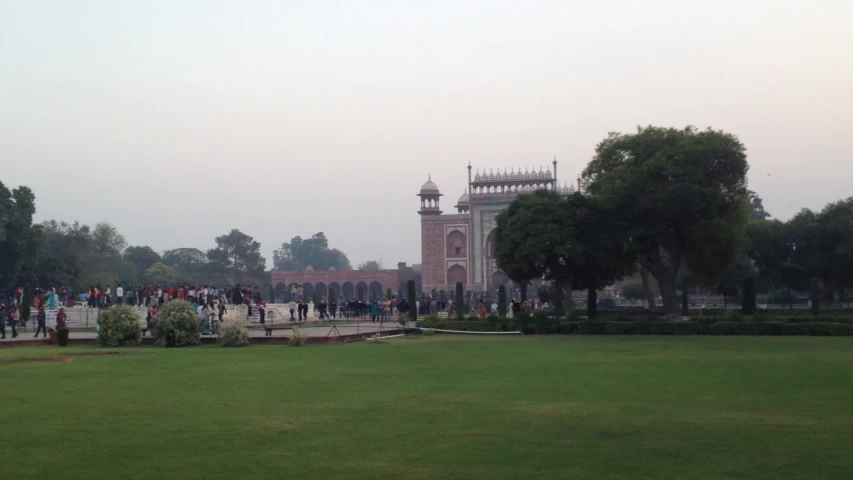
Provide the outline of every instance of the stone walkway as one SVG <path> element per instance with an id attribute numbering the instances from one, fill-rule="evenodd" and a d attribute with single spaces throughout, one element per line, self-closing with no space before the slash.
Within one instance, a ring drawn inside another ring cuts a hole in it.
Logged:
<path id="1" fill-rule="evenodd" d="M 362 333 L 369 333 L 380 332 L 384 330 L 397 330 L 401 328 L 398 322 L 386 322 L 383 327 L 379 323 L 365 322 L 359 323 L 337 323 L 337 329 L 340 335 L 350 335 Z M 306 326 L 300 328 L 305 335 L 311 337 L 325 337 L 330 334 L 331 326 Z M 69 335 L 69 340 L 80 339 L 93 339 L 97 338 L 97 333 L 93 331 L 72 331 Z M 272 337 L 290 337 L 292 330 L 291 326 L 283 327 L 276 327 L 272 332 Z M 28 331 L 19 330 L 19 335 L 16 340 L 34 340 L 34 329 L 28 329 Z M 267 335 L 264 329 L 253 327 L 249 330 L 253 337 L 263 337 Z M 0 343 L 12 341 L 11 328 L 7 326 L 6 338 L 0 341 Z M 211 338 L 207 334 L 201 338 Z M 299 326 L 298 324 L 294 324 L 293 326 Z M 149 333 L 146 337 L 151 337 Z"/>

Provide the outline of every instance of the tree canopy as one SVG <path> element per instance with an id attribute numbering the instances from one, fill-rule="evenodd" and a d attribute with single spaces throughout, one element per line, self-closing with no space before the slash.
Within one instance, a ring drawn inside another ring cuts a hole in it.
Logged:
<path id="1" fill-rule="evenodd" d="M 358 270 L 379 270 L 382 268 L 381 267 L 378 261 L 373 260 L 369 260 L 365 262 L 358 265 Z"/>
<path id="2" fill-rule="evenodd" d="M 562 293 L 564 288 L 571 284 L 572 273 L 568 249 L 565 240 L 567 236 L 566 205 L 565 201 L 553 191 L 539 190 L 521 196 L 496 217 L 495 244 L 495 255 L 498 265 L 511 280 L 518 282 L 525 282 L 538 278 L 543 278 L 554 281 L 556 290 L 554 301 L 556 312 L 562 313 Z"/>
<path id="3" fill-rule="evenodd" d="M 265 273 L 265 259 L 260 252 L 260 243 L 254 240 L 251 236 L 247 235 L 236 229 L 232 229 L 228 234 L 216 237 L 217 248 L 208 250 L 207 255 L 210 264 L 237 278 L 261 278 Z"/>
<path id="4" fill-rule="evenodd" d="M 330 249 L 327 238 L 322 231 L 307 239 L 303 239 L 299 236 L 295 236 L 288 242 L 283 243 L 280 248 L 275 250 L 273 254 L 275 269 L 287 271 L 301 271 L 310 266 L 316 270 L 327 270 L 332 267 L 338 270 L 352 270 L 350 262 L 346 255 L 338 249 Z"/>
<path id="5" fill-rule="evenodd" d="M 564 241 L 565 243 L 566 261 L 572 274 L 572 290 L 587 290 L 588 294 L 587 311 L 590 318 L 597 316 L 597 291 L 615 282 L 632 271 L 636 259 L 631 245 L 624 232 L 628 227 L 624 218 L 614 212 L 610 212 L 593 197 L 588 197 L 577 191 L 566 198 L 565 217 L 566 224 Z"/>
<path id="6" fill-rule="evenodd" d="M 0 282 L 4 288 L 9 288 L 18 282 L 19 277 L 22 273 L 32 275 L 36 273 L 32 267 L 38 259 L 39 251 L 39 246 L 43 240 L 41 228 L 33 225 L 33 217 L 36 210 L 34 193 L 28 188 L 23 186 L 10 190 L 0 181 Z"/>
<path id="7" fill-rule="evenodd" d="M 606 208 L 627 218 L 625 235 L 629 238 L 640 265 L 656 278 L 660 288 L 664 308 L 669 314 L 677 311 L 675 285 L 679 270 L 686 266 L 692 271 L 705 277 L 713 277 L 732 261 L 743 237 L 746 219 L 746 175 L 748 168 L 744 146 L 734 135 L 711 129 L 701 131 L 691 127 L 684 129 L 645 127 L 632 134 L 611 134 L 597 146 L 594 158 L 583 172 L 586 191 L 599 199 Z"/>
<path id="8" fill-rule="evenodd" d="M 134 265 L 139 278 L 142 278 L 146 270 L 153 265 L 162 261 L 161 256 L 148 246 L 131 246 L 126 248 L 122 256 L 124 260 Z"/>

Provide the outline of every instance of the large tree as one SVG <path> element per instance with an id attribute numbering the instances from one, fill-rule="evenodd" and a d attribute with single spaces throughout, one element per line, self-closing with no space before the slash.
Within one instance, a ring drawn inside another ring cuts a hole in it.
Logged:
<path id="1" fill-rule="evenodd" d="M 136 269 L 138 278 L 139 277 L 143 276 L 146 270 L 153 265 L 162 261 L 161 256 L 154 250 L 147 246 L 131 246 L 126 248 L 122 256 L 126 261 L 134 265 Z"/>
<path id="2" fill-rule="evenodd" d="M 147 282 L 156 285 L 173 285 L 179 280 L 179 273 L 174 267 L 158 262 L 149 267 L 144 273 Z"/>
<path id="3" fill-rule="evenodd" d="M 228 234 L 215 238 L 217 248 L 208 250 L 207 257 L 211 263 L 222 268 L 231 273 L 255 277 L 262 275 L 265 271 L 265 259 L 260 252 L 260 243 L 254 240 L 251 236 L 247 235 L 236 229 L 232 229 Z"/>
<path id="4" fill-rule="evenodd" d="M 275 269 L 289 271 L 301 271 L 310 266 L 316 270 L 327 270 L 333 267 L 338 270 L 352 270 L 350 262 L 346 255 L 338 249 L 329 249 L 328 240 L 322 231 L 310 237 L 305 240 L 299 236 L 293 237 L 290 242 L 283 243 L 280 248 L 275 250 L 273 254 Z"/>
<path id="5" fill-rule="evenodd" d="M 19 283 L 19 276 L 25 267 L 34 265 L 39 255 L 39 246 L 42 240 L 40 229 L 33 225 L 33 216 L 35 212 L 35 196 L 29 188 L 23 186 L 10 190 L 0 182 L 0 283 L 4 289 L 13 287 L 15 283 Z"/>
<path id="6" fill-rule="evenodd" d="M 675 284 L 679 271 L 686 266 L 693 272 L 706 278 L 712 277 L 731 262 L 743 235 L 746 218 L 746 175 L 748 168 L 744 146 L 734 135 L 711 129 L 642 127 L 634 134 L 611 134 L 597 146 L 595 156 L 583 173 L 585 191 L 596 197 L 611 211 L 617 211 L 630 220 L 625 232 L 638 256 L 638 263 L 657 279 L 664 308 L 669 315 L 677 312 Z"/>
<path id="7" fill-rule="evenodd" d="M 565 199 L 565 227 L 566 258 L 572 272 L 572 288 L 576 290 L 586 290 L 588 294 L 587 300 L 587 313 L 590 318 L 597 317 L 597 292 L 631 272 L 636 261 L 630 242 L 623 232 L 628 228 L 623 217 L 609 211 L 593 197 L 588 197 L 577 191 Z"/>
<path id="8" fill-rule="evenodd" d="M 47 249 L 38 262 L 42 265 L 37 269 L 39 282 L 43 286 L 56 286 L 65 285 L 78 290 L 93 285 L 115 285 L 121 282 L 127 285 L 138 281 L 139 274 L 134 264 L 124 259 L 119 253 L 124 247 L 124 238 L 110 224 L 100 223 L 94 230 L 84 224 L 51 221 L 43 222 L 41 227 L 44 232 Z M 47 274 L 51 268 L 56 270 L 51 274 Z"/>
<path id="9" fill-rule="evenodd" d="M 853 197 L 826 205 L 820 212 L 803 209 L 786 224 L 787 241 L 791 246 L 790 261 L 799 265 L 812 277 L 820 280 L 825 294 L 825 298 L 831 299 L 836 292 L 842 299 L 844 288 L 853 284 Z M 802 290 L 804 282 L 798 281 L 797 290 Z"/>
<path id="10" fill-rule="evenodd" d="M 844 301 L 844 289 L 853 286 L 853 196 L 827 205 L 820 213 L 818 218 L 821 226 L 822 239 L 821 247 L 825 253 L 825 263 L 820 272 L 820 276 L 829 287 L 830 293 L 833 289 L 838 295 L 840 301 Z"/>
<path id="11" fill-rule="evenodd" d="M 186 274 L 195 274 L 203 271 L 209 262 L 206 254 L 201 250 L 194 248 L 177 248 L 164 251 L 162 257 L 162 262 L 167 265 L 173 266 L 180 272 Z"/>
<path id="12" fill-rule="evenodd" d="M 567 234 L 566 209 L 567 205 L 563 198 L 552 191 L 539 190 L 529 194 L 522 195 L 496 217 L 495 246 L 495 255 L 499 268 L 505 272 L 509 278 L 516 282 L 526 282 L 538 278 L 545 278 L 553 281 L 555 286 L 555 310 L 558 315 L 563 313 L 563 299 L 565 288 L 571 285 L 572 272 L 566 240 Z"/>
<path id="13" fill-rule="evenodd" d="M 123 252 L 127 245 L 125 238 L 118 231 L 115 226 L 105 222 L 99 222 L 92 231 L 92 239 L 98 254 L 105 256 L 119 256 Z"/>
<path id="14" fill-rule="evenodd" d="M 751 190 L 746 190 L 746 200 L 748 211 L 748 220 L 752 221 L 768 219 L 771 215 L 764 209 L 763 200 L 759 197 L 757 193 Z"/>
<path id="15" fill-rule="evenodd" d="M 381 267 L 378 261 L 373 260 L 369 260 L 365 262 L 358 265 L 358 270 L 380 270 Z"/>

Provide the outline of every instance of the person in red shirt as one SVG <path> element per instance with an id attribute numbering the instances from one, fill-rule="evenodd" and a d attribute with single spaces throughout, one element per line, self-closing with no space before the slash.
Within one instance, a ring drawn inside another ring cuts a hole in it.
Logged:
<path id="1" fill-rule="evenodd" d="M 260 316 L 260 323 L 264 325 L 265 321 L 266 302 L 261 298 L 258 304 L 258 308 Z"/>
<path id="2" fill-rule="evenodd" d="M 185 300 L 185 291 L 183 286 L 180 286 L 177 291 L 178 295 L 178 299 L 183 300 Z"/>
<path id="3" fill-rule="evenodd" d="M 67 315 L 64 308 L 60 308 L 56 318 L 56 323 L 57 329 L 65 329 L 67 325 Z"/>

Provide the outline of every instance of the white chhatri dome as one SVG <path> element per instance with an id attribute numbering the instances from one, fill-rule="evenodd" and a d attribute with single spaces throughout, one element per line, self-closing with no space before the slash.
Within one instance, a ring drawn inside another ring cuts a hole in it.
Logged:
<path id="1" fill-rule="evenodd" d="M 432 181 L 430 176 L 430 178 L 423 185 L 421 188 L 420 193 L 439 193 L 439 187 Z"/>
<path id="2" fill-rule="evenodd" d="M 457 204 L 460 205 L 464 205 L 469 203 L 469 196 L 466 188 L 466 192 L 463 195 L 459 197 Z"/>

